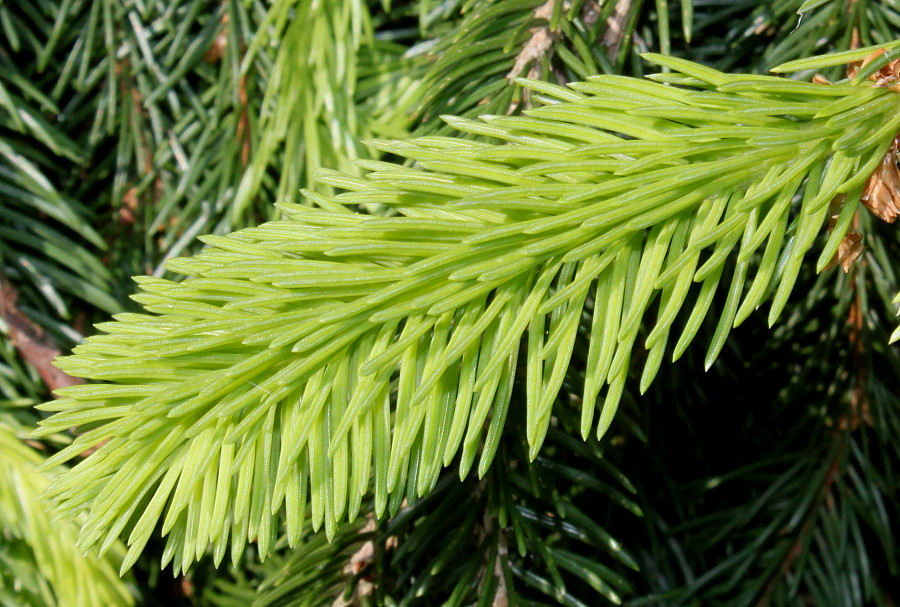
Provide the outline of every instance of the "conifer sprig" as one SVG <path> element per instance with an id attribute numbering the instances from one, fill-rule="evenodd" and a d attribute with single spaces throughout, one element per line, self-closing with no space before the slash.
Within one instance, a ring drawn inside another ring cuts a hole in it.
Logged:
<path id="1" fill-rule="evenodd" d="M 140 276 L 141 293 L 134 297 L 150 314 L 121 314 L 59 364 L 69 374 L 111 383 L 75 386 L 41 408 L 58 413 L 42 423 L 46 434 L 77 426 L 80 436 L 47 464 L 56 464 L 98 447 L 50 487 L 49 495 L 64 513 L 87 512 L 81 547 L 104 551 L 123 533 L 131 547 L 123 567 L 131 566 L 158 524 L 168 541 L 163 560 L 183 571 L 212 544 L 217 563 L 230 547 L 233 559 L 253 540 L 263 558 L 271 551 L 283 519 L 291 546 L 299 539 L 308 507 L 313 527 L 333 536 L 341 519 L 355 517 L 372 484 L 377 516 L 429 491 L 442 468 L 457 461 L 463 477 L 476 464 L 483 475 L 493 458 L 507 414 L 525 416 L 531 458 L 539 451 L 580 330 L 590 329 L 581 411 L 581 435 L 604 434 L 613 419 L 636 344 L 647 349 L 640 389 L 651 383 L 667 351 L 676 360 L 692 342 L 719 288 L 728 293 L 705 359 L 712 364 L 730 330 L 770 299 L 769 322 L 773 324 L 784 309 L 805 256 L 821 236 L 816 268 L 828 266 L 859 208 L 859 194 L 900 129 L 900 96 L 867 80 L 821 85 L 763 76 L 731 75 L 678 59 L 649 54 L 645 58 L 672 71 L 643 80 L 603 75 L 564 87 L 522 80 L 544 104 L 519 117 L 445 118 L 455 130 L 494 141 L 435 136 L 370 145 L 414 162 L 412 166 L 364 160 L 365 179 L 321 170 L 319 180 L 345 192 L 332 197 L 308 191 L 312 207 L 283 203 L 284 219 L 224 236 L 204 237 L 209 247 L 196 257 L 170 260 L 169 270 L 191 277 L 180 283 Z M 525 411 L 507 411 L 516 380 L 524 384 Z M 353 212 L 359 204 L 380 203 L 389 210 L 382 218 Z"/>
<path id="2" fill-rule="evenodd" d="M 124 553 L 123 546 L 117 542 L 103 559 L 83 558 L 76 546 L 77 522 L 70 521 L 54 522 L 48 513 L 33 507 L 52 478 L 49 474 L 35 472 L 42 460 L 40 455 L 20 440 L 11 426 L 0 419 L 0 449 L 3 464 L 0 468 L 0 528 L 3 532 L 0 542 L 0 603 L 7 605 L 38 605 L 57 606 L 94 604 L 129 605 L 135 603 L 126 583 L 115 574 Z"/>

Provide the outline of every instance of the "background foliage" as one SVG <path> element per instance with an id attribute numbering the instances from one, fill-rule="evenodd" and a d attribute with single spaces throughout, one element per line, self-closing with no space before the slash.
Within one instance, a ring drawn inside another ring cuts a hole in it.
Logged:
<path id="1" fill-rule="evenodd" d="M 108 314 L 134 310 L 132 274 L 177 280 L 162 262 L 200 251 L 202 234 L 222 235 L 282 216 L 274 201 L 303 215 L 301 188 L 325 205 L 367 172 L 416 156 L 411 146 L 360 142 L 450 135 L 480 146 L 488 133 L 440 117 L 518 114 L 558 90 L 539 85 L 583 80 L 594 74 L 642 75 L 655 71 L 638 53 L 664 52 L 737 74 L 763 74 L 776 65 L 828 52 L 890 43 L 900 30 L 900 5 L 895 0 L 728 2 L 645 0 L 543 2 L 531 0 L 363 1 L 254 0 L 141 2 L 41 0 L 0 3 L 0 272 L 3 339 L 0 364 L 0 598 L 5 604 L 74 605 L 169 602 L 203 605 L 479 604 L 780 605 L 893 605 L 900 571 L 896 546 L 900 413 L 900 357 L 888 343 L 896 309 L 898 242 L 896 229 L 863 211 L 845 214 L 845 225 L 864 235 L 865 251 L 847 273 L 834 268 L 817 275 L 811 259 L 798 267 L 794 298 L 771 330 L 764 312 L 747 309 L 744 323 L 726 337 L 717 327 L 730 302 L 723 285 L 678 364 L 661 364 L 653 384 L 640 379 L 652 351 L 640 346 L 653 326 L 647 323 L 622 386 L 620 411 L 604 439 L 582 441 L 581 404 L 590 360 L 590 316 L 576 316 L 571 361 L 563 369 L 544 444 L 534 461 L 534 422 L 513 413 L 497 426 L 493 465 L 459 480 L 460 456 L 434 474 L 432 489 L 420 500 L 414 491 L 361 498 L 355 523 L 333 522 L 331 543 L 307 525 L 240 542 L 198 543 L 194 555 L 180 548 L 185 537 L 153 535 L 122 582 L 114 575 L 126 553 L 116 533 L 80 541 L 109 549 L 102 560 L 75 558 L 74 523 L 54 524 L 36 497 L 58 471 L 34 473 L 34 465 L 72 440 L 51 424 L 39 442 L 27 438 L 43 415 L 30 408 L 75 381 L 49 366 L 52 356 L 81 342 Z M 393 214 L 383 199 L 345 196 L 360 211 L 379 218 Z M 861 123 L 853 141 L 883 150 L 871 124 Z M 509 410 L 525 412 L 526 388 L 515 382 Z M 816 69 L 834 82 L 844 77 L 844 65 Z M 707 374 L 709 343 L 722 348 Z M 386 507 L 387 517 L 365 516 Z M 763 250 L 751 262 L 763 268 Z M 808 81 L 812 69 L 794 75 Z"/>

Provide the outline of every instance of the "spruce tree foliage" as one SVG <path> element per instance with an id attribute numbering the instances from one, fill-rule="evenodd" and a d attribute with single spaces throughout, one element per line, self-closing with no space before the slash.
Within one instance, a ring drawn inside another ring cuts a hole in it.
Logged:
<path id="1" fill-rule="evenodd" d="M 892 0 L 749 2 L 586 0 L 108 2 L 43 0 L 0 4 L 0 165 L 3 350 L 1 386 L 0 595 L 8 604 L 150 604 L 168 594 L 197 605 L 598 605 L 888 605 L 896 603 L 900 377 L 896 325 L 898 237 L 890 222 L 899 209 L 900 6 Z M 57 365 L 86 384 L 53 374 L 47 356 L 78 343 Z M 160 564 L 182 579 L 174 586 L 158 576 Z M 49 525 L 60 516 L 72 532 Z"/>

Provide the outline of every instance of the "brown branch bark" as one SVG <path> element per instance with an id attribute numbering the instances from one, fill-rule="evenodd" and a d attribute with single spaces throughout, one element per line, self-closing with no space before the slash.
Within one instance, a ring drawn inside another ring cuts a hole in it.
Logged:
<path id="1" fill-rule="evenodd" d="M 601 39 L 600 44 L 607 48 L 607 56 L 611 62 L 615 62 L 617 58 L 624 39 L 627 20 L 632 9 L 633 0 L 619 0 L 616 5 L 613 13 L 607 20 L 606 28 Z"/>
<path id="2" fill-rule="evenodd" d="M 17 305 L 18 289 L 0 274 L 0 316 L 7 325 L 11 341 L 22 357 L 26 361 L 36 369 L 44 382 L 51 391 L 84 382 L 69 375 L 52 365 L 54 359 L 60 355 L 60 350 L 42 328 L 25 315 Z"/>

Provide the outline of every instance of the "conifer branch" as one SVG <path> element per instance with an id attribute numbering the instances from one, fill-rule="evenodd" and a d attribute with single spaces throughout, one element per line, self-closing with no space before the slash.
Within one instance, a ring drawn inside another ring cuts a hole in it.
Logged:
<path id="1" fill-rule="evenodd" d="M 234 560 L 252 540 L 263 557 L 270 554 L 283 518 L 290 546 L 300 539 L 307 507 L 314 527 L 333 537 L 341 520 L 356 517 L 372 480 L 376 516 L 432 489 L 442 468 L 458 460 L 461 477 L 474 466 L 484 476 L 493 458 L 508 414 L 524 417 L 530 458 L 539 453 L 579 330 L 590 327 L 580 424 L 581 436 L 607 432 L 622 394 L 636 343 L 649 351 L 639 386 L 646 391 L 668 351 L 677 360 L 692 341 L 720 286 L 727 294 L 705 361 L 712 365 L 731 329 L 770 299 L 769 324 L 779 320 L 806 257 L 827 226 L 832 199 L 847 195 L 831 233 L 817 255 L 818 270 L 830 263 L 859 206 L 860 192 L 900 130 L 900 95 L 865 79 L 822 85 L 764 76 L 733 75 L 675 58 L 647 54 L 645 58 L 672 71 L 643 80 L 600 75 L 565 87 L 519 80 L 545 103 L 520 117 L 444 118 L 458 133 L 490 138 L 492 142 L 433 136 L 370 145 L 413 162 L 413 166 L 361 160 L 366 178 L 320 170 L 319 182 L 346 192 L 332 196 L 306 192 L 314 207 L 281 204 L 286 218 L 223 236 L 204 236 L 208 248 L 195 257 L 171 259 L 167 269 L 191 277 L 181 282 L 140 276 L 138 300 L 149 314 L 122 314 L 58 364 L 71 375 L 112 383 L 69 387 L 41 409 L 54 412 L 37 435 L 78 427 L 81 435 L 46 464 L 59 464 L 106 440 L 98 450 L 61 477 L 47 492 L 64 514 L 86 513 L 80 546 L 104 551 L 124 532 L 131 547 L 122 568 L 131 566 L 158 525 L 169 540 L 163 559 L 183 571 L 212 544 L 217 563 L 229 549 Z M 508 411 L 518 363 L 525 368 L 526 409 Z M 355 213 L 356 204 L 385 204 L 384 218 Z"/>
<path id="2" fill-rule="evenodd" d="M 123 546 L 117 542 L 111 545 L 109 554 L 99 560 L 83 556 L 76 547 L 77 521 L 53 521 L 49 514 L 34 507 L 52 477 L 35 471 L 42 462 L 40 455 L 21 441 L 10 426 L 0 419 L 0 528 L 3 532 L 0 538 L 0 602 L 11 605 L 34 605 L 63 606 L 83 604 L 87 601 L 111 605 L 131 605 L 135 602 L 127 584 L 116 575 L 116 569 L 124 554 Z"/>

